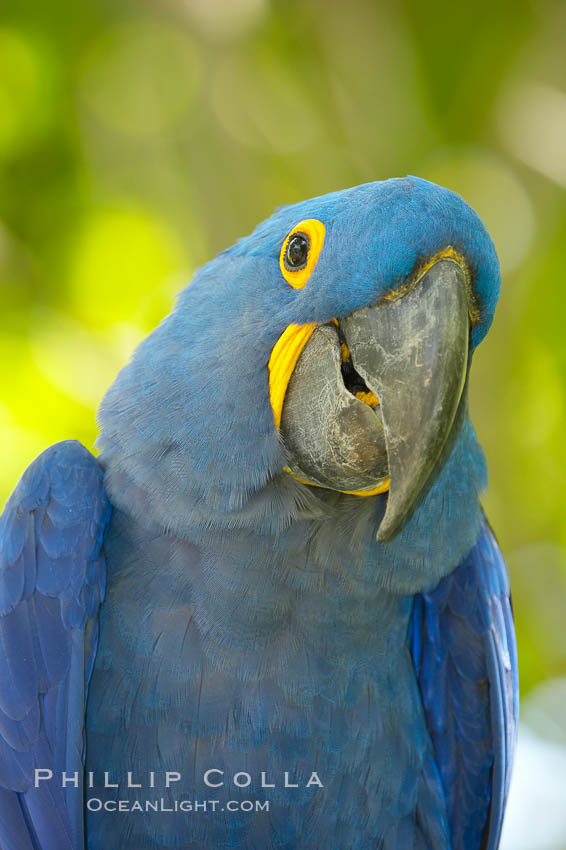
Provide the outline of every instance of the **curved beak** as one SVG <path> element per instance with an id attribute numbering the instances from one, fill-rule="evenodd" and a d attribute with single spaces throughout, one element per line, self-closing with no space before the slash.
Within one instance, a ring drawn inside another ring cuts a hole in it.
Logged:
<path id="1" fill-rule="evenodd" d="M 374 307 L 359 310 L 339 322 L 355 368 L 370 389 L 379 397 L 389 466 L 390 486 L 386 510 L 377 533 L 377 541 L 389 541 L 399 532 L 436 468 L 452 428 L 466 379 L 470 325 L 465 274 L 460 264 L 448 258 L 435 263 L 406 294 L 391 300 L 382 300 Z"/>

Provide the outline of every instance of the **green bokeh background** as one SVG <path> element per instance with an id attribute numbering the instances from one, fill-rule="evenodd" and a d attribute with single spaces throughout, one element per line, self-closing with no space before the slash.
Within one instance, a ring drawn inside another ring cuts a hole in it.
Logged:
<path id="1" fill-rule="evenodd" d="M 491 476 L 485 503 L 511 568 L 524 692 L 548 676 L 566 675 L 565 377 L 566 257 L 566 4 L 547 0 L 450 4 L 444 2 L 339 0 L 156 0 L 149 2 L 3 0 L 0 17 L 0 502 L 9 495 L 26 465 L 50 443 L 73 436 L 92 449 L 96 433 L 95 411 L 103 393 L 134 347 L 171 308 L 173 296 L 190 279 L 194 268 L 247 232 L 278 205 L 371 180 L 412 172 L 458 190 L 482 215 L 498 247 L 503 271 L 503 292 L 494 327 L 477 354 L 472 375 L 472 415 L 489 461 Z"/>

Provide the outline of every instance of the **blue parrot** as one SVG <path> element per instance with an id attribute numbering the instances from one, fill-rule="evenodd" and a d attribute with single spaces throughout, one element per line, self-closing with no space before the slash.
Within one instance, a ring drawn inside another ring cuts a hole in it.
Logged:
<path id="1" fill-rule="evenodd" d="M 0 844 L 3 850 L 160 850 L 337 848 L 341 850 L 494 850 L 498 847 L 511 771 L 518 704 L 517 663 L 507 570 L 479 501 L 487 480 L 484 459 L 468 415 L 467 387 L 471 356 L 491 325 L 501 282 L 495 249 L 480 219 L 457 194 L 421 179 L 410 177 L 370 183 L 279 209 L 253 232 L 200 269 L 167 318 L 143 341 L 101 402 L 98 459 L 73 440 L 50 447 L 27 469 L 6 506 L 0 525 Z"/>

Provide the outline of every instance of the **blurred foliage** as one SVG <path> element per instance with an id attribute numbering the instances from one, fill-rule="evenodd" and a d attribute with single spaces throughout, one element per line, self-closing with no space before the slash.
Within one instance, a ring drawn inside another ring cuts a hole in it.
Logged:
<path id="1" fill-rule="evenodd" d="M 477 354 L 472 381 L 472 413 L 490 465 L 491 481 L 485 504 L 511 566 L 524 690 L 549 675 L 566 675 L 565 375 L 566 255 L 566 6 L 561 2 L 525 0 L 449 4 L 444 0 L 300 0 L 161 0 L 146 2 L 4 0 L 0 13 L 0 371 L 1 499 L 8 496 L 26 465 L 51 442 L 73 436 L 93 448 L 96 408 L 103 392 L 138 341 L 170 310 L 173 295 L 189 280 L 195 267 L 248 231 L 278 205 L 358 183 L 411 172 L 458 190 L 481 214 L 496 241 L 504 275 L 503 295 L 494 328 Z"/>

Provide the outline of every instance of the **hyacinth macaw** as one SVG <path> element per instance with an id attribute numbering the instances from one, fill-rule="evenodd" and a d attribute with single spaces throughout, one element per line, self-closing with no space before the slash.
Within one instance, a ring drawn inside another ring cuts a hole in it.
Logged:
<path id="1" fill-rule="evenodd" d="M 371 183 L 281 208 L 254 231 L 199 270 L 172 312 L 140 346 L 109 390 L 100 409 L 99 458 L 72 440 L 49 447 L 25 472 L 2 515 L 0 599 L 0 843 L 3 850 L 270 848 L 380 848 L 384 850 L 495 850 L 499 843 L 514 746 L 517 705 L 517 665 L 506 567 L 478 500 L 486 480 L 484 460 L 468 416 L 467 381 L 472 354 L 491 324 L 500 286 L 497 256 L 483 224 L 459 196 L 426 181 L 411 177 Z M 179 800 L 192 801 L 193 810 L 173 811 Z"/>

